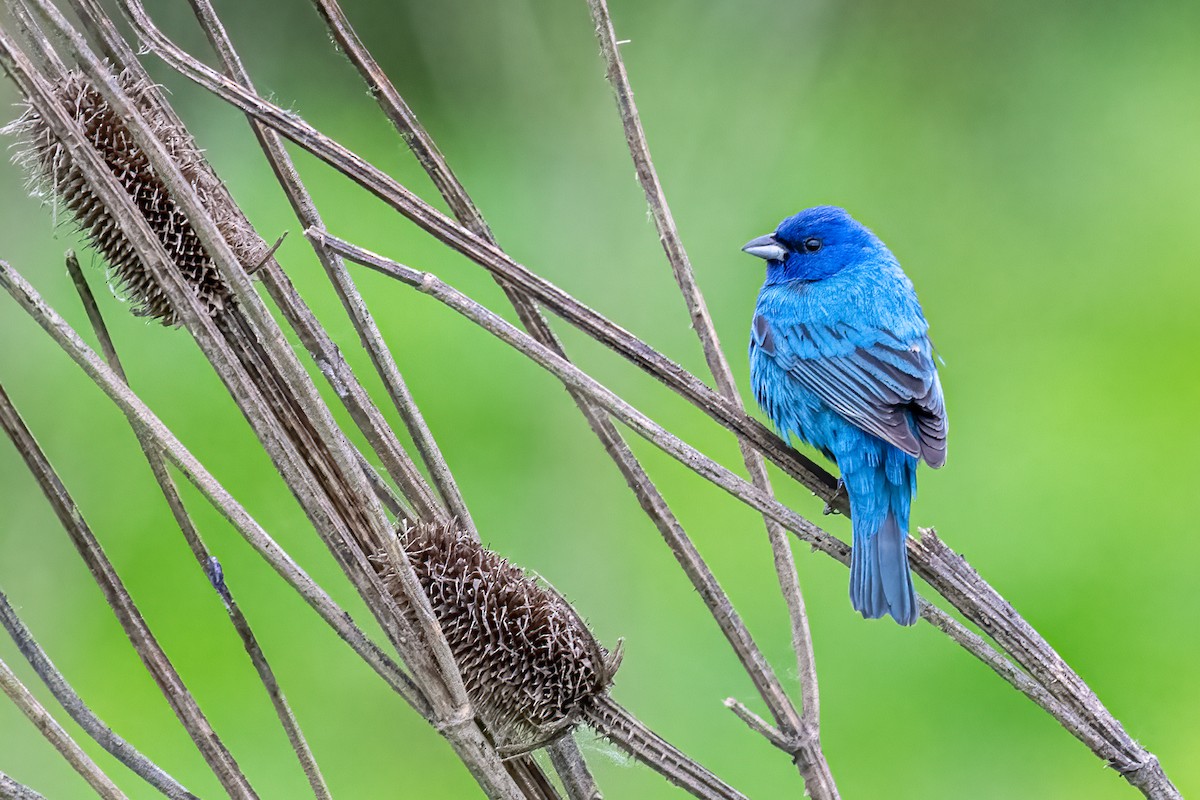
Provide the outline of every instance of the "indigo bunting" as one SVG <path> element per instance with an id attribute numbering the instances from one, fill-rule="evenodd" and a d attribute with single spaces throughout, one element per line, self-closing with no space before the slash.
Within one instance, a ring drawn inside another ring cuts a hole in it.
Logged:
<path id="1" fill-rule="evenodd" d="M 756 400 L 786 440 L 799 437 L 836 463 L 851 506 L 853 537 L 850 592 L 852 606 L 868 619 L 890 614 L 902 626 L 917 620 L 917 605 L 905 547 L 911 501 L 916 491 L 916 467 L 921 458 L 934 469 L 944 465 L 947 451 L 947 418 L 928 328 L 912 284 L 883 242 L 841 208 L 821 205 L 785 219 L 774 232 L 745 244 L 744 252 L 766 260 L 766 279 L 757 300 L 749 347 L 752 386 Z"/>

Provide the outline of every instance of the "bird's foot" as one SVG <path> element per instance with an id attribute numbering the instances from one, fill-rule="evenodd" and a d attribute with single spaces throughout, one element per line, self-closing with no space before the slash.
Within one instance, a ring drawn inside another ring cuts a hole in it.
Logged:
<path id="1" fill-rule="evenodd" d="M 827 502 L 822 514 L 827 516 L 839 512 L 832 506 L 841 495 L 844 489 L 844 483 L 842 479 L 838 477 L 837 481 L 835 491 Z"/>

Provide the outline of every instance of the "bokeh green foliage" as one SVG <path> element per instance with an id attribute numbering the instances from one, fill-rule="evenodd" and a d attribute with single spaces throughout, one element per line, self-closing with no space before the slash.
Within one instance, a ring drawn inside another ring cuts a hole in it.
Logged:
<path id="1" fill-rule="evenodd" d="M 842 204 L 887 240 L 917 285 L 941 355 L 952 430 L 949 466 L 923 473 L 914 523 L 935 526 L 1051 640 L 1186 792 L 1200 784 L 1200 641 L 1197 637 L 1200 491 L 1197 344 L 1200 339 L 1200 137 L 1198 7 L 1190 3 L 710 2 L 614 0 L 612 11 L 661 177 L 741 387 L 747 385 L 743 344 L 762 265 L 737 249 L 787 214 L 816 203 Z M 745 730 L 720 704 L 730 694 L 755 705 L 750 687 L 700 602 L 556 381 L 437 303 L 371 274 L 357 272 L 375 313 L 459 480 L 486 542 L 564 591 L 609 645 L 625 636 L 626 656 L 614 693 L 661 732 L 753 797 L 800 796 L 786 758 Z M 637 187 L 582 2 L 407 2 L 346 2 L 359 30 L 434 134 L 510 253 L 697 372 L 705 369 Z M 844 569 L 796 548 L 817 646 L 826 752 L 845 797 L 1123 798 L 1134 792 L 1050 719 L 932 629 L 860 621 L 847 605 Z M 304 783 L 218 602 L 184 548 L 121 415 L 11 302 L 0 298 L 0 377 L 52 458 L 170 654 L 264 797 L 304 796 Z M 336 795 L 355 798 L 476 797 L 472 782 L 442 741 L 382 686 L 193 493 L 188 498 L 305 727 Z M 60 666 L 107 721 L 202 796 L 219 793 L 137 661 L 22 464 L 0 443 L 0 584 Z M 136 321 L 102 290 L 101 299 L 137 391 L 305 567 L 360 617 L 364 615 L 187 334 Z M 430 198 L 434 193 L 304 3 L 219 4 L 261 88 Z M 638 441 L 634 444 L 779 670 L 794 679 L 786 626 L 761 525 L 751 512 Z M 368 366 L 241 118 L 147 59 L 265 239 L 291 231 L 279 257 L 363 373 Z M 511 317 L 491 279 L 310 158 L 297 157 L 333 231 L 439 275 Z M 60 258 L 78 238 L 22 191 L 20 175 L 1 166 L 2 257 L 27 274 L 72 323 L 86 326 Z M 690 441 L 736 466 L 732 437 L 651 380 L 561 325 L 557 326 L 577 362 Z M 56 798 L 85 797 L 86 789 L 8 703 L 0 703 L 0 769 Z M 598 740 L 584 745 L 611 797 L 673 797 L 678 794 Z M 802 489 L 777 476 L 779 495 L 841 536 L 849 529 Z M 165 26 L 191 47 L 202 43 L 181 4 L 156 3 Z M 20 668 L 17 652 L 5 641 L 0 656 Z"/>

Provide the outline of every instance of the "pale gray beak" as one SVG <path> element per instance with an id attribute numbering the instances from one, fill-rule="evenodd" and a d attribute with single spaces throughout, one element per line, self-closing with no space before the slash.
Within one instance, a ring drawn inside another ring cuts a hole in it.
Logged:
<path id="1" fill-rule="evenodd" d="M 775 239 L 773 233 L 753 239 L 742 248 L 743 252 L 768 261 L 784 261 L 787 256 L 787 250 Z"/>

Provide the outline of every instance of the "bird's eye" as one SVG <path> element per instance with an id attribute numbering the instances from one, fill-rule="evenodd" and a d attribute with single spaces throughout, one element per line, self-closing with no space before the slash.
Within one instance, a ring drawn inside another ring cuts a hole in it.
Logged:
<path id="1" fill-rule="evenodd" d="M 822 242 L 819 238 L 812 237 L 805 239 L 802 245 L 805 251 L 810 253 L 814 253 L 820 250 L 822 246 Z"/>

